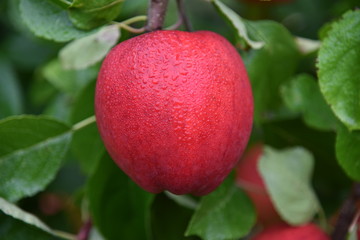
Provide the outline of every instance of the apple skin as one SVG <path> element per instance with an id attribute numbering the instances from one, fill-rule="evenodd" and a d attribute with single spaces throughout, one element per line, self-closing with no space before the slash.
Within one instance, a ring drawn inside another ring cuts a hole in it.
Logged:
<path id="1" fill-rule="evenodd" d="M 311 223 L 301 226 L 294 226 L 280 225 L 271 227 L 266 229 L 254 237 L 253 240 L 330 240 L 329 236 L 324 232 L 319 227 Z"/>
<path id="2" fill-rule="evenodd" d="M 258 170 L 258 163 L 263 153 L 263 144 L 257 143 L 250 148 L 244 155 L 236 167 L 236 181 L 237 185 L 241 187 L 245 191 L 252 201 L 256 210 L 258 223 L 267 226 L 279 223 L 283 221 L 275 209 L 267 190 L 264 182 Z"/>
<path id="3" fill-rule="evenodd" d="M 114 47 L 106 57 L 99 72 L 96 89 L 95 106 L 97 125 L 106 148 L 113 159 L 122 170 L 141 187 L 149 192 L 156 193 L 166 190 L 176 194 L 185 194 L 204 195 L 214 190 L 233 169 L 247 144 L 251 132 L 253 119 L 253 101 L 251 87 L 243 61 L 234 47 L 223 37 L 215 33 L 207 31 L 189 32 L 164 30 L 146 33 L 123 42 Z"/>

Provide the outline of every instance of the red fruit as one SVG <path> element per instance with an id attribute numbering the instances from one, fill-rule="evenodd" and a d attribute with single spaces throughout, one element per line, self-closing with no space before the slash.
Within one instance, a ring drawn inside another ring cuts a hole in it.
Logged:
<path id="1" fill-rule="evenodd" d="M 297 227 L 284 225 L 276 226 L 266 229 L 252 239 L 255 240 L 330 240 L 330 238 L 318 227 L 314 224 L 310 223 L 309 224 Z"/>
<path id="2" fill-rule="evenodd" d="M 251 199 L 254 204 L 257 214 L 258 222 L 264 225 L 276 224 L 282 221 L 280 217 L 276 211 L 272 202 L 269 195 L 264 182 L 258 170 L 258 163 L 263 153 L 263 146 L 264 145 L 260 144 L 255 145 L 246 153 L 244 155 L 236 168 L 236 181 L 239 186 L 242 187 Z"/>
<path id="3" fill-rule="evenodd" d="M 97 123 L 103 140 L 108 151 L 120 168 L 145 190 L 155 193 L 167 190 L 176 194 L 188 194 L 203 195 L 212 191 L 221 183 L 235 165 L 247 144 L 252 125 L 253 105 L 251 88 L 243 62 L 234 47 L 222 37 L 212 32 L 202 31 L 192 33 L 179 31 L 157 31 L 138 36 L 117 45 L 108 55 L 102 65 L 98 78 L 95 103 Z"/>

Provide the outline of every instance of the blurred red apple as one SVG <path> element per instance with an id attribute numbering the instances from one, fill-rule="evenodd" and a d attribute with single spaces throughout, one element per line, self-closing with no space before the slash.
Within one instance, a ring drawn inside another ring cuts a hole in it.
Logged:
<path id="1" fill-rule="evenodd" d="M 271 227 L 266 229 L 254 237 L 253 240 L 330 240 L 329 236 L 322 230 L 314 224 L 310 223 L 302 226 L 294 226 L 280 225 Z"/>

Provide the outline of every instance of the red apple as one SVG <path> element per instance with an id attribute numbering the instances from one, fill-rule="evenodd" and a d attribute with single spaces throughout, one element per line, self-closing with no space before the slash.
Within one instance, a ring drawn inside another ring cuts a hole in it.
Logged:
<path id="1" fill-rule="evenodd" d="M 274 226 L 266 229 L 259 234 L 254 237 L 253 240 L 330 240 L 329 236 L 325 233 L 318 227 L 314 224 L 310 223 L 302 226 L 290 226 L 284 225 Z"/>
<path id="2" fill-rule="evenodd" d="M 246 145 L 252 128 L 253 102 L 251 88 L 243 62 L 236 50 L 227 40 L 217 34 L 207 31 L 190 32 L 174 31 L 155 31 L 132 38 L 119 44 L 111 50 L 102 65 L 98 78 L 96 89 L 95 108 L 98 127 L 102 138 L 109 153 L 122 170 L 132 178 L 136 183 L 149 192 L 156 193 L 166 190 L 176 194 L 187 194 L 204 195 L 214 190 L 225 178 L 236 164 Z"/>
<path id="3" fill-rule="evenodd" d="M 242 187 L 251 199 L 254 204 L 256 210 L 258 221 L 261 224 L 265 225 L 276 224 L 282 221 L 279 215 L 275 209 L 267 190 L 264 182 L 258 170 L 258 163 L 263 153 L 263 144 L 256 144 L 250 148 L 250 150 L 246 152 L 240 161 L 236 168 L 236 181 L 239 186 Z"/>

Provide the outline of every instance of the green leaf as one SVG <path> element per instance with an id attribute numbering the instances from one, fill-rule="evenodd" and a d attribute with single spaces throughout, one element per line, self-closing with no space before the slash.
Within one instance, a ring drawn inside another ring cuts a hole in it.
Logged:
<path id="1" fill-rule="evenodd" d="M 31 239 L 42 240 L 50 240 L 59 239 L 33 226 L 11 217 L 7 216 L 1 212 L 0 213 L 0 239 L 5 240 L 16 240 L 29 239 L 29 236 L 31 236 Z"/>
<path id="2" fill-rule="evenodd" d="M 304 122 L 309 126 L 321 130 L 335 130 L 337 125 L 337 120 L 330 108 L 326 103 L 321 93 L 318 85 L 316 81 L 312 76 L 306 74 L 302 74 L 297 76 L 290 81 L 282 85 L 281 90 L 282 96 L 288 108 L 296 112 L 300 112 L 303 116 Z"/>
<path id="3" fill-rule="evenodd" d="M 86 30 L 94 28 L 100 26 L 109 22 L 115 19 L 119 15 L 120 9 L 122 4 L 120 4 L 126 0 L 74 0 L 72 4 L 69 9 L 69 14 L 70 18 L 74 25 L 81 29 L 86 29 Z"/>
<path id="4" fill-rule="evenodd" d="M 250 31 L 256 40 L 265 42 L 265 46 L 259 50 L 252 50 L 242 54 L 252 85 L 255 106 L 254 111 L 254 119 L 257 123 L 276 118 L 279 118 L 288 113 L 283 113 L 282 104 L 280 93 L 280 86 L 285 82 L 291 78 L 295 71 L 301 54 L 299 53 L 292 36 L 283 26 L 275 22 L 269 21 L 260 21 L 258 22 L 248 22 Z"/>
<path id="5" fill-rule="evenodd" d="M 297 147 L 278 151 L 267 146 L 264 149 L 264 153 L 261 158 L 258 165 L 259 171 L 264 180 L 266 187 L 275 206 L 282 218 L 290 224 L 295 225 L 303 224 L 310 221 L 318 211 L 320 206 L 314 191 L 311 186 L 311 179 L 313 171 L 314 160 L 311 154 L 305 148 Z"/>
<path id="6" fill-rule="evenodd" d="M 349 132 L 349 130 L 343 126 L 339 126 L 337 134 L 336 143 L 336 154 L 339 164 L 343 168 L 347 175 L 356 181 L 360 181 L 360 131 Z"/>
<path id="7" fill-rule="evenodd" d="M 12 68 L 9 62 L 4 58 L 0 56 L 0 70 L 1 74 L 0 83 L 0 118 L 3 118 L 12 115 L 20 114 L 23 111 L 22 98 L 18 81 Z"/>
<path id="8" fill-rule="evenodd" d="M 26 0 L 20 0 L 20 10 L 23 20 L 31 31 L 37 36 L 40 37 L 58 42 L 64 42 L 85 36 L 87 32 L 78 29 L 74 27 L 69 19 L 66 11 L 60 7 L 50 1 Z"/>
<path id="9" fill-rule="evenodd" d="M 56 230 L 53 230 L 45 224 L 38 218 L 36 216 L 25 211 L 13 204 L 0 197 L 0 210 L 7 215 L 10 216 L 27 224 L 35 227 L 42 230 L 43 231 L 55 236 L 64 237 L 62 238 L 71 239 L 75 237 L 65 232 L 64 232 Z M 0 236 L 1 234 L 2 229 L 0 230 Z M 51 239 L 49 238 L 44 238 L 47 239 Z M 8 228 L 10 227 L 12 226 L 8 226 Z M 46 236 L 44 235 L 42 234 L 42 236 Z M 6 230 L 9 231 L 9 229 Z M 32 234 L 31 237 L 33 237 Z"/>
<path id="10" fill-rule="evenodd" d="M 79 161 L 82 169 L 85 173 L 90 174 L 93 172 L 104 153 L 105 152 L 105 148 L 99 134 L 96 123 L 95 122 L 75 132 L 73 136 L 73 140 L 71 145 L 71 149 L 74 154 Z M 83 90 L 79 95 L 73 107 L 71 115 L 71 122 L 74 124 L 94 115 L 94 100 L 95 88 L 96 82 L 94 81 L 89 84 Z"/>
<path id="11" fill-rule="evenodd" d="M 111 48 L 115 45 L 119 38 L 120 32 L 118 26 L 114 25 L 110 25 L 102 28 L 97 32 L 93 34 L 74 41 L 65 46 L 60 52 L 59 56 L 63 67 L 66 69 L 82 69 L 92 65 L 102 60 L 106 55 Z"/>
<path id="12" fill-rule="evenodd" d="M 204 239 L 209 240 L 236 239 L 244 236 L 248 234 L 255 222 L 255 213 L 251 201 L 239 188 L 235 186 L 233 177 L 228 177 L 220 187 L 210 194 L 202 198 L 199 206 L 195 212 L 190 222 L 186 231 L 186 236 L 195 235 L 199 236 Z"/>
<path id="13" fill-rule="evenodd" d="M 45 117 L 25 116 L 15 116 L 0 121 L 0 183 L 0 196 L 10 201 L 16 201 L 24 197 L 32 195 L 44 189 L 54 178 L 60 166 L 71 140 L 71 133 L 66 125 L 54 120 Z"/>
<path id="14" fill-rule="evenodd" d="M 193 211 L 187 208 L 182 207 L 178 204 L 169 198 L 164 194 L 157 194 L 152 204 L 151 209 L 151 231 L 152 239 L 161 240 L 176 240 L 183 239 L 181 240 L 190 239 L 199 239 L 195 237 L 185 237 L 185 231 L 189 221 L 190 221 Z"/>
<path id="15" fill-rule="evenodd" d="M 240 38 L 245 40 L 250 47 L 251 45 L 251 48 L 258 49 L 262 48 L 264 46 L 264 42 L 260 41 L 254 41 L 249 38 L 245 23 L 243 19 L 235 12 L 219 0 L 213 0 L 211 1 L 215 7 L 221 14 L 230 24 L 234 29 L 237 33 Z"/>
<path id="16" fill-rule="evenodd" d="M 77 93 L 80 90 L 85 86 L 92 80 L 96 79 L 98 71 L 98 66 L 93 67 L 80 70 L 67 70 L 63 69 L 58 59 L 55 59 L 47 64 L 43 69 L 43 73 L 44 77 L 58 89 L 61 91 L 73 94 Z"/>
<path id="17" fill-rule="evenodd" d="M 147 222 L 149 215 L 149 210 L 153 195 L 139 188 L 128 176 L 124 174 L 108 155 L 105 155 L 99 163 L 98 167 L 94 173 L 90 178 L 87 190 L 91 212 L 95 224 L 106 239 L 147 239 Z"/>
<path id="18" fill-rule="evenodd" d="M 351 130 L 360 129 L 360 75 L 359 77 L 360 68 L 360 10 L 350 11 L 344 14 L 341 20 L 332 24 L 332 29 L 328 32 L 327 36 L 324 40 L 319 52 L 318 63 L 318 73 L 321 91 L 337 117 Z"/>

